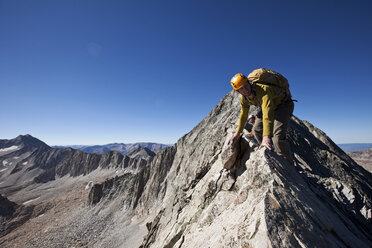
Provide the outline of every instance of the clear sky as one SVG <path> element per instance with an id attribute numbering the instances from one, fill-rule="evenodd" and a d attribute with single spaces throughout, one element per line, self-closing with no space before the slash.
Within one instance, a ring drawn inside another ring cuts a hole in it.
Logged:
<path id="1" fill-rule="evenodd" d="M 278 71 L 289 79 L 293 98 L 298 100 L 294 113 L 298 118 L 307 120 L 325 132 L 337 143 L 372 142 L 372 15 L 372 1 L 342 1 L 338 0 L 300 1 L 215 1 L 192 0 L 166 1 L 134 1 L 88 0 L 84 1 L 0 0 L 0 139 L 9 139 L 21 134 L 30 134 L 51 145 L 125 143 L 147 141 L 166 143 L 174 143 L 201 121 L 231 88 L 229 80 L 237 71 L 247 74 L 254 69 L 264 67 Z"/>

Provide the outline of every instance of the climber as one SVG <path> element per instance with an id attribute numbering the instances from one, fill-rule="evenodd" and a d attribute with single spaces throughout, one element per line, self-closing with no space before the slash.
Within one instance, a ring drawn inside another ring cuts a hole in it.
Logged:
<path id="1" fill-rule="evenodd" d="M 250 105 L 255 105 L 261 107 L 262 111 L 257 117 L 253 126 L 253 135 L 260 144 L 259 150 L 262 146 L 272 151 L 272 143 L 273 143 L 275 151 L 293 165 L 292 155 L 289 144 L 286 138 L 287 129 L 294 109 L 294 104 L 289 89 L 288 81 L 280 74 L 274 71 L 262 68 L 252 71 L 247 77 L 240 73 L 236 74 L 231 80 L 231 84 L 235 91 L 241 94 L 240 102 L 241 110 L 237 132 L 232 135 L 233 140 L 240 138 L 248 116 Z"/>

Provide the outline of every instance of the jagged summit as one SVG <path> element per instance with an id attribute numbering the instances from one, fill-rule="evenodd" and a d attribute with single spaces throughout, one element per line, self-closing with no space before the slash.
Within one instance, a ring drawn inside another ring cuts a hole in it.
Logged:
<path id="1" fill-rule="evenodd" d="M 306 247 L 368 247 L 371 242 L 371 209 L 372 181 L 371 174 L 359 166 L 330 140 L 324 133 L 309 123 L 293 117 L 290 124 L 289 140 L 298 165 L 295 169 L 274 153 L 267 150 L 257 150 L 253 142 L 244 145 L 245 149 L 236 163 L 232 173 L 224 170 L 219 157 L 223 145 L 230 137 L 235 128 L 239 110 L 239 99 L 234 93 L 228 93 L 202 122 L 197 125 L 192 131 L 177 142 L 177 150 L 172 165 L 163 180 L 157 184 L 164 196 L 151 198 L 152 202 L 160 198 L 160 202 L 157 208 L 147 206 L 155 181 L 150 179 L 140 200 L 152 211 L 157 210 L 158 214 L 149 227 L 149 232 L 141 247 Z"/>
<path id="2" fill-rule="evenodd" d="M 37 147 L 50 147 L 47 144 L 40 140 L 28 134 L 26 135 L 20 135 L 15 138 L 14 141 L 16 143 L 28 145 L 31 145 Z"/>

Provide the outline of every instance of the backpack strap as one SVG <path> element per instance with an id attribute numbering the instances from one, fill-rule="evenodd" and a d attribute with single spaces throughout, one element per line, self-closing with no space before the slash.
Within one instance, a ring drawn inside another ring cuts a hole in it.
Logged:
<path id="1" fill-rule="evenodd" d="M 278 83 L 279 84 L 274 84 L 262 81 L 258 81 L 254 82 L 254 84 L 258 84 L 272 86 L 282 89 L 282 90 L 284 93 L 285 94 L 284 99 L 287 99 L 287 100 L 284 101 L 285 103 L 290 102 L 299 102 L 296 100 L 292 100 L 290 97 L 288 100 L 288 95 L 287 91 L 286 91 L 281 87 L 279 86 L 280 82 L 278 78 L 279 77 L 275 77 Z"/>
<path id="2" fill-rule="evenodd" d="M 253 83 L 257 84 L 261 84 L 263 85 L 274 86 L 280 88 L 282 88 L 278 85 L 274 84 L 262 81 L 257 81 Z"/>

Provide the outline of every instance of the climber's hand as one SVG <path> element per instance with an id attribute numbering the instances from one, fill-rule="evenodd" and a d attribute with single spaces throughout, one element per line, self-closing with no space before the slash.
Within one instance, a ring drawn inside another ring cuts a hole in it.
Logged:
<path id="1" fill-rule="evenodd" d="M 233 134 L 231 138 L 231 140 L 235 142 L 235 141 L 239 140 L 239 139 L 241 135 L 241 133 L 237 132 Z"/>
<path id="2" fill-rule="evenodd" d="M 272 144 L 270 136 L 264 136 L 262 140 L 262 142 L 259 148 L 260 150 L 263 147 L 265 147 L 270 150 L 272 150 Z"/>

